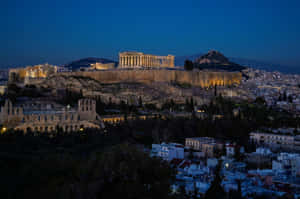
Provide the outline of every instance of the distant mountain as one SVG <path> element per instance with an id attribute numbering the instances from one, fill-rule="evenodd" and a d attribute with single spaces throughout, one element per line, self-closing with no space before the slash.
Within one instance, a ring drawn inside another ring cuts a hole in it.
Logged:
<path id="1" fill-rule="evenodd" d="M 229 61 L 236 63 L 243 66 L 250 67 L 256 69 L 264 70 L 269 71 L 277 71 L 285 73 L 298 74 L 300 74 L 300 65 L 299 67 L 293 66 L 285 66 L 277 64 L 260 61 L 250 59 L 238 58 L 232 57 L 228 57 Z M 176 56 L 175 59 L 175 65 L 178 66 L 184 66 L 184 61 L 187 60 L 195 61 L 198 57 L 200 57 L 204 55 L 203 53 L 199 53 L 199 54 L 190 55 L 186 56 Z"/>
<path id="2" fill-rule="evenodd" d="M 104 63 L 102 64 L 111 63 L 115 63 L 116 66 L 117 64 L 117 62 L 107 59 L 103 58 L 87 57 L 89 58 L 85 58 L 75 61 L 69 63 L 64 65 L 64 67 L 65 67 L 71 70 L 77 70 L 83 67 L 90 67 L 90 64 L 99 63 Z"/>

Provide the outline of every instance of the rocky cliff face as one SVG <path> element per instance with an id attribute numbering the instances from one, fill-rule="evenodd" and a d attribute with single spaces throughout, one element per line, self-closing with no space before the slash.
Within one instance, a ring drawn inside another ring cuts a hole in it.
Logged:
<path id="1" fill-rule="evenodd" d="M 64 89 L 81 90 L 84 96 L 89 97 L 99 96 L 103 101 L 108 102 L 109 100 L 118 103 L 122 100 L 134 104 L 138 103 L 139 97 L 142 97 L 144 103 L 151 103 L 156 104 L 159 106 L 168 100 L 173 100 L 177 103 L 185 103 L 185 100 L 192 97 L 199 104 L 205 103 L 213 93 L 213 88 L 210 92 L 203 88 L 215 85 L 224 85 L 239 84 L 242 77 L 240 72 L 212 72 L 198 71 L 154 70 L 106 70 L 108 71 L 84 72 L 61 73 L 51 76 L 37 86 L 49 88 L 53 90 Z"/>
<path id="2" fill-rule="evenodd" d="M 210 71 L 191 71 L 169 70 L 106 70 L 108 71 L 84 72 L 77 72 L 69 73 L 69 75 L 78 76 L 82 76 L 90 78 L 98 81 L 102 83 L 121 83 L 127 82 L 146 83 L 159 82 L 170 83 L 175 82 L 181 84 L 188 84 L 192 86 L 205 87 L 216 86 L 223 86 L 235 84 L 239 84 L 242 78 L 241 72 L 232 72 Z"/>

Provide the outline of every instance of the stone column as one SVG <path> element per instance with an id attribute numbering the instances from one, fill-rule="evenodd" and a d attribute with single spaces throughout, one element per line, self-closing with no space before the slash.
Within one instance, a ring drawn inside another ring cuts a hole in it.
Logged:
<path id="1" fill-rule="evenodd" d="M 149 58 L 150 57 L 146 56 L 146 65 L 148 68 L 149 64 Z"/>
<path id="2" fill-rule="evenodd" d="M 138 64 L 138 58 L 139 57 L 135 56 L 135 68 Z"/>
<path id="3" fill-rule="evenodd" d="M 140 58 L 140 66 L 143 66 L 143 55 L 141 55 Z"/>
<path id="4" fill-rule="evenodd" d="M 132 66 L 131 65 L 131 56 L 128 56 L 128 67 Z"/>
<path id="5" fill-rule="evenodd" d="M 145 56 L 145 65 L 147 68 L 148 64 L 148 56 Z"/>
<path id="6" fill-rule="evenodd" d="M 139 67 L 141 62 L 140 61 L 140 56 L 138 56 L 138 64 L 137 64 Z"/>

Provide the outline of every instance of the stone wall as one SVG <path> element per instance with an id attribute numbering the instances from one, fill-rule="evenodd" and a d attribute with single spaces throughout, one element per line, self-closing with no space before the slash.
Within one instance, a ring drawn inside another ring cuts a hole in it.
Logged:
<path id="1" fill-rule="evenodd" d="M 207 87 L 216 85 L 219 86 L 230 85 L 235 84 L 239 84 L 242 78 L 242 74 L 239 72 L 224 72 L 202 71 L 193 71 L 171 70 L 162 70 L 164 69 L 157 70 L 153 69 L 149 70 L 121 70 L 115 69 L 117 70 L 95 71 L 78 72 L 64 73 L 60 73 L 55 75 L 80 76 L 88 77 L 98 81 L 105 84 L 113 83 L 132 82 L 142 83 L 161 82 L 169 83 L 174 82 L 180 84 L 189 84 L 193 86 Z"/>

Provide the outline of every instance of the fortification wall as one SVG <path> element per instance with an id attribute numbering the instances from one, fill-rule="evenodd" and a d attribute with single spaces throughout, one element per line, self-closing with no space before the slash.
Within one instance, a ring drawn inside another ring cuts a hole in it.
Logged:
<path id="1" fill-rule="evenodd" d="M 117 70 L 96 71 L 92 71 L 61 73 L 55 75 L 60 75 L 81 76 L 88 77 L 96 80 L 102 83 L 111 83 L 134 82 L 142 83 L 161 82 L 165 82 L 169 83 L 174 82 L 181 84 L 189 84 L 193 86 L 207 87 L 216 85 L 219 86 L 230 85 L 235 84 L 239 84 L 242 78 L 241 72 L 224 72 L 202 71 L 192 71 L 170 70 L 157 69 L 145 70 L 121 70 L 115 69 Z"/>

